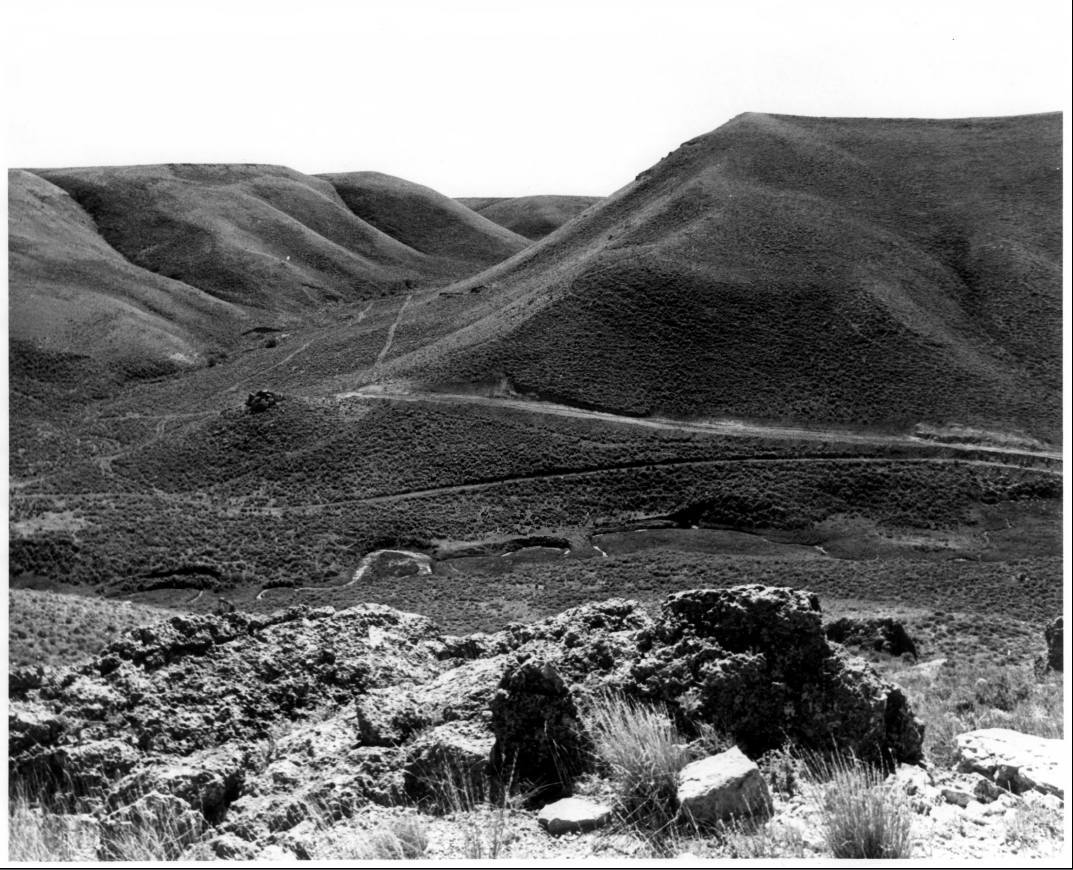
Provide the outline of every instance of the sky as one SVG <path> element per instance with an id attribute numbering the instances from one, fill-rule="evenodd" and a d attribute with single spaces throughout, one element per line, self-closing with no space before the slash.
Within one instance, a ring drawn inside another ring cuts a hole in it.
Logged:
<path id="1" fill-rule="evenodd" d="M 7 167 L 236 162 L 282 164 L 307 173 L 377 170 L 432 187 L 450 196 L 609 195 L 684 142 L 746 111 L 829 116 L 965 117 L 1032 113 L 1065 109 L 1070 87 L 1070 14 L 1068 2 L 773 2 L 547 0 L 342 2 L 51 2 L 5 3 L 4 95 Z"/>

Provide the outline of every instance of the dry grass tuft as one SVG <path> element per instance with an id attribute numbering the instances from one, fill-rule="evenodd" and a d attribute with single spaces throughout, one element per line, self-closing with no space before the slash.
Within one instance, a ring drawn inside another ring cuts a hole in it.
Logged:
<path id="1" fill-rule="evenodd" d="M 852 756 L 835 755 L 824 759 L 814 759 L 813 767 L 819 781 L 814 786 L 826 843 L 833 857 L 843 859 L 905 859 L 911 856 L 913 810 L 903 793 L 885 786 L 886 775 L 883 771 Z"/>
<path id="2" fill-rule="evenodd" d="M 585 723 L 592 740 L 594 753 L 613 783 L 619 814 L 625 822 L 651 829 L 663 828 L 672 822 L 677 814 L 677 792 L 679 771 L 688 760 L 682 750 L 684 739 L 666 713 L 653 706 L 642 704 L 621 696 L 607 695 L 594 701 L 584 713 Z"/>

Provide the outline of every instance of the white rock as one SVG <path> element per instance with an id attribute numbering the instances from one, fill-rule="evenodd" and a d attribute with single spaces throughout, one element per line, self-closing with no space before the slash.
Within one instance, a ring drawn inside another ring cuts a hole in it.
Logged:
<path id="1" fill-rule="evenodd" d="M 590 831 L 602 826 L 610 820 L 611 808 L 606 805 L 579 798 L 565 798 L 543 807 L 538 814 L 538 823 L 551 834 L 556 836 L 567 833 Z"/>
<path id="2" fill-rule="evenodd" d="M 1006 729 L 991 728 L 966 733 L 956 736 L 960 770 L 977 772 L 992 778 L 1001 766 L 1018 772 L 1015 784 L 1020 789 L 1032 788 L 1064 799 L 1064 784 L 1068 777 L 1068 759 L 1062 740 L 1037 737 Z"/>
<path id="3" fill-rule="evenodd" d="M 681 770 L 679 778 L 678 799 L 682 812 L 699 823 L 708 823 L 755 814 L 765 816 L 772 812 L 773 804 L 769 789 L 756 764 L 743 754 L 736 746 L 728 751 L 690 763 Z"/>
<path id="4" fill-rule="evenodd" d="M 261 862 L 283 862 L 292 863 L 298 860 L 297 855 L 293 852 L 278 845 L 270 845 L 261 851 L 257 856 L 257 860 Z"/>
<path id="5" fill-rule="evenodd" d="M 987 824 L 989 820 L 986 815 L 986 809 L 984 805 L 978 801 L 973 800 L 968 803 L 964 809 L 963 817 L 968 820 L 976 824 L 981 825 Z"/>

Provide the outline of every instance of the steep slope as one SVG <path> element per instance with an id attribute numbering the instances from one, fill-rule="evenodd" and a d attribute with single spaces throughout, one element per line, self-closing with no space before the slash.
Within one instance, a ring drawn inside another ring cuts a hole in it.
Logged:
<path id="1" fill-rule="evenodd" d="M 319 175 L 333 186 L 344 203 L 355 215 L 394 239 L 426 255 L 439 258 L 458 274 L 468 275 L 500 262 L 529 246 L 529 240 L 521 237 L 430 188 L 377 172 L 352 172 Z"/>
<path id="2" fill-rule="evenodd" d="M 689 417 L 725 416 L 824 423 L 905 425 L 921 421 L 1007 428 L 1054 439 L 1061 428 L 1061 115 L 956 120 L 832 119 L 746 114 L 686 144 L 569 226 L 508 262 L 410 307 L 395 336 L 396 357 L 379 375 L 384 382 L 404 378 L 443 388 L 495 384 L 581 406 Z"/>
<path id="3" fill-rule="evenodd" d="M 492 221 L 533 241 L 542 239 L 602 199 L 601 197 L 543 195 L 511 198 L 461 198 L 457 201 Z"/>
<path id="4" fill-rule="evenodd" d="M 42 170 L 35 173 L 68 192 L 92 217 L 104 239 L 131 262 L 147 270 L 182 281 L 220 299 L 269 312 L 303 312 L 337 302 L 351 302 L 404 291 L 421 284 L 447 283 L 491 265 L 523 247 L 524 241 L 472 257 L 443 250 L 417 250 L 384 233 L 355 215 L 327 181 L 275 165 L 178 165 Z M 421 222 L 423 202 L 414 203 L 407 217 Z M 488 223 L 499 235 L 506 232 Z"/>
<path id="5" fill-rule="evenodd" d="M 137 375 L 204 363 L 204 349 L 243 318 L 242 311 L 189 285 L 135 266 L 104 241 L 89 215 L 63 190 L 32 173 L 12 169 L 9 174 L 9 338 L 48 353 L 91 355 L 122 374 Z"/>

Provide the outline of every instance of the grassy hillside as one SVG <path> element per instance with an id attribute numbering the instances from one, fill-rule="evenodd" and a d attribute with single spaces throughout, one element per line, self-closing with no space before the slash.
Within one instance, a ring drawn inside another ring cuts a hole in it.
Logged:
<path id="1" fill-rule="evenodd" d="M 207 349 L 220 345 L 229 328 L 237 327 L 245 314 L 238 308 L 185 283 L 134 265 L 103 240 L 91 217 L 64 190 L 29 172 L 14 169 L 8 172 L 9 232 L 9 335 L 13 342 L 24 342 L 42 354 L 92 355 L 123 375 L 155 374 L 205 363 Z"/>
<path id="2" fill-rule="evenodd" d="M 182 281 L 220 299 L 267 312 L 300 312 L 338 302 L 355 301 L 408 290 L 419 284 L 442 283 L 473 273 L 524 247 L 524 240 L 476 251 L 417 250 L 356 216 L 327 181 L 281 167 L 250 165 L 183 165 L 41 170 L 35 173 L 66 191 L 92 217 L 105 241 L 131 262 L 147 270 Z M 430 195 L 410 204 L 406 219 L 422 224 Z M 498 240 L 506 232 L 487 221 L 487 232 Z M 469 220 L 471 213 L 457 206 L 459 221 Z M 427 189 L 412 186 L 401 198 Z"/>
<path id="3" fill-rule="evenodd" d="M 599 201 L 602 197 L 544 195 L 509 198 L 458 198 L 459 202 L 490 220 L 533 241 L 539 240 L 550 234 Z"/>
<path id="4" fill-rule="evenodd" d="M 849 424 L 961 423 L 1057 438 L 1060 431 L 1061 237 L 1061 115 L 959 120 L 818 119 L 748 114 L 686 144 L 569 226 L 515 258 L 410 309 L 398 332 L 394 363 L 382 375 L 448 386 L 505 381 L 520 392 L 634 414 L 707 415 Z"/>
<path id="5" fill-rule="evenodd" d="M 98 599 L 75 595 L 26 589 L 11 589 L 9 593 L 9 662 L 11 666 L 30 665 L 68 666 L 89 658 L 126 630 L 159 621 L 174 615 L 177 611 L 103 599 Z"/>
<path id="6" fill-rule="evenodd" d="M 487 219 L 480 217 L 458 203 L 427 187 L 376 172 L 352 172 L 317 176 L 331 183 L 346 205 L 356 216 L 403 244 L 426 255 L 440 259 L 446 273 L 454 269 L 455 274 L 468 275 L 504 260 L 528 246 L 528 240 Z"/>

